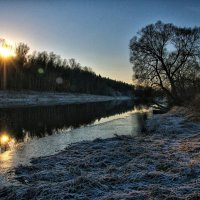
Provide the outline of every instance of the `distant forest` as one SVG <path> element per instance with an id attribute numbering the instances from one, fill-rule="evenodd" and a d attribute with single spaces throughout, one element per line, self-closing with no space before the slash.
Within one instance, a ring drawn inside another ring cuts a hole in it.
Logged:
<path id="1" fill-rule="evenodd" d="M 84 67 L 74 59 L 62 59 L 57 55 L 52 52 L 48 54 L 46 51 L 42 52 L 33 52 L 32 54 L 28 54 L 29 48 L 26 44 L 20 43 L 16 49 L 16 56 L 11 59 L 3 60 L 1 57 L 0 64 L 1 65 L 0 72 L 0 77 L 2 81 L 5 74 L 3 71 L 3 66 L 6 61 L 6 73 L 7 81 L 6 90 L 24 90 L 47 91 L 70 92 L 83 93 L 103 95 L 116 96 L 126 95 L 130 96 L 133 94 L 134 86 L 120 81 L 111 80 L 111 79 L 102 77 L 94 73 L 90 67 Z M 3 88 L 3 84 L 1 80 L 1 86 L 1 90 Z"/>

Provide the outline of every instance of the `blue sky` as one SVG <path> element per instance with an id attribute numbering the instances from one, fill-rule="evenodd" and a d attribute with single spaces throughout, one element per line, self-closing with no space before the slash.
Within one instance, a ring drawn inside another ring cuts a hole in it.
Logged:
<path id="1" fill-rule="evenodd" d="M 130 40 L 140 29 L 148 24 L 153 23 L 160 20 L 166 23 L 173 23 L 179 26 L 200 26 L 200 0 L 119 0 L 29 0 L 0 0 L 0 38 L 5 38 L 17 42 L 23 42 L 28 44 L 32 50 L 42 51 L 45 50 L 49 52 L 53 51 L 58 54 L 63 58 L 74 58 L 84 66 L 91 67 L 97 74 L 130 83 L 132 78 L 132 69 L 129 60 L 129 50 L 128 46 Z"/>

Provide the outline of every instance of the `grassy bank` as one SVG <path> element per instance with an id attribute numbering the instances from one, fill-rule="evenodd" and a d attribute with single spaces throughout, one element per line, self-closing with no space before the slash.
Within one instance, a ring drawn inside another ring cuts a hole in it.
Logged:
<path id="1" fill-rule="evenodd" d="M 55 155 L 34 159 L 31 166 L 20 166 L 14 172 L 14 177 L 10 179 L 10 185 L 0 188 L 0 199 L 101 199 L 109 200 L 114 199 L 200 199 L 200 158 L 199 154 L 200 150 L 200 124 L 185 120 L 184 116 L 181 116 L 176 112 L 155 116 L 147 122 L 147 133 L 140 134 L 136 137 L 120 136 L 108 139 L 97 139 L 93 141 L 86 141 L 73 144 L 65 149 L 66 150 Z"/>

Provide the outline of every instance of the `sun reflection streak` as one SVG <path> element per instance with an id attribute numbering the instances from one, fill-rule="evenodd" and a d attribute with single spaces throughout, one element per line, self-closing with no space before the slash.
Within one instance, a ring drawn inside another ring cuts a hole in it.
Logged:
<path id="1" fill-rule="evenodd" d="M 3 160 L 4 162 L 9 160 L 10 158 L 10 152 L 9 151 L 5 151 L 7 152 L 2 153 L 0 157 L 2 162 Z"/>
<path id="2" fill-rule="evenodd" d="M 0 134 L 0 165 L 1 163 L 0 169 L 2 170 L 10 168 L 12 166 L 13 156 L 12 150 L 13 150 L 16 144 L 16 140 L 10 136 L 8 132 L 4 131 L 1 133 Z"/>
<path id="3" fill-rule="evenodd" d="M 14 145 L 15 147 L 16 142 L 14 138 L 10 137 L 10 135 L 6 132 L 4 130 L 4 132 L 0 134 L 0 153 L 4 152 L 8 150 L 13 149 Z"/>
<path id="4" fill-rule="evenodd" d="M 4 133 L 1 137 L 1 144 L 3 144 L 3 145 L 7 143 L 8 143 L 9 139 L 9 136 L 5 134 Z"/>

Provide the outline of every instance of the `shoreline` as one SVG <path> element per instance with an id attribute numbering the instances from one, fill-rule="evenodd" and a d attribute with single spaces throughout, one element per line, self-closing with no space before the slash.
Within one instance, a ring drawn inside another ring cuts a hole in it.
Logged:
<path id="1" fill-rule="evenodd" d="M 159 199 L 196 199 L 200 198 L 200 190 L 199 186 L 200 182 L 200 124 L 188 121 L 182 116 L 177 113 L 167 113 L 160 115 L 156 115 L 147 121 L 147 132 L 139 134 L 135 137 L 125 136 L 117 136 L 113 138 L 105 139 L 96 139 L 93 141 L 84 141 L 72 144 L 63 151 L 54 155 L 33 159 L 30 166 L 20 166 L 15 169 L 14 173 L 14 177 L 10 178 L 10 185 L 0 188 L 0 199 L 32 199 L 36 198 L 43 199 L 57 199 L 61 198 L 74 199 Z"/>
<path id="2" fill-rule="evenodd" d="M 131 98 L 127 96 L 119 96 L 115 97 L 109 96 L 94 95 L 88 94 L 70 93 L 58 92 L 45 92 L 25 91 L 18 91 L 20 92 L 12 91 L 0 91 L 0 108 L 22 107 L 31 106 L 47 106 L 56 105 L 75 104 L 84 103 L 97 102 L 112 101 L 117 100 L 115 101 L 122 100 L 131 100 Z"/>

